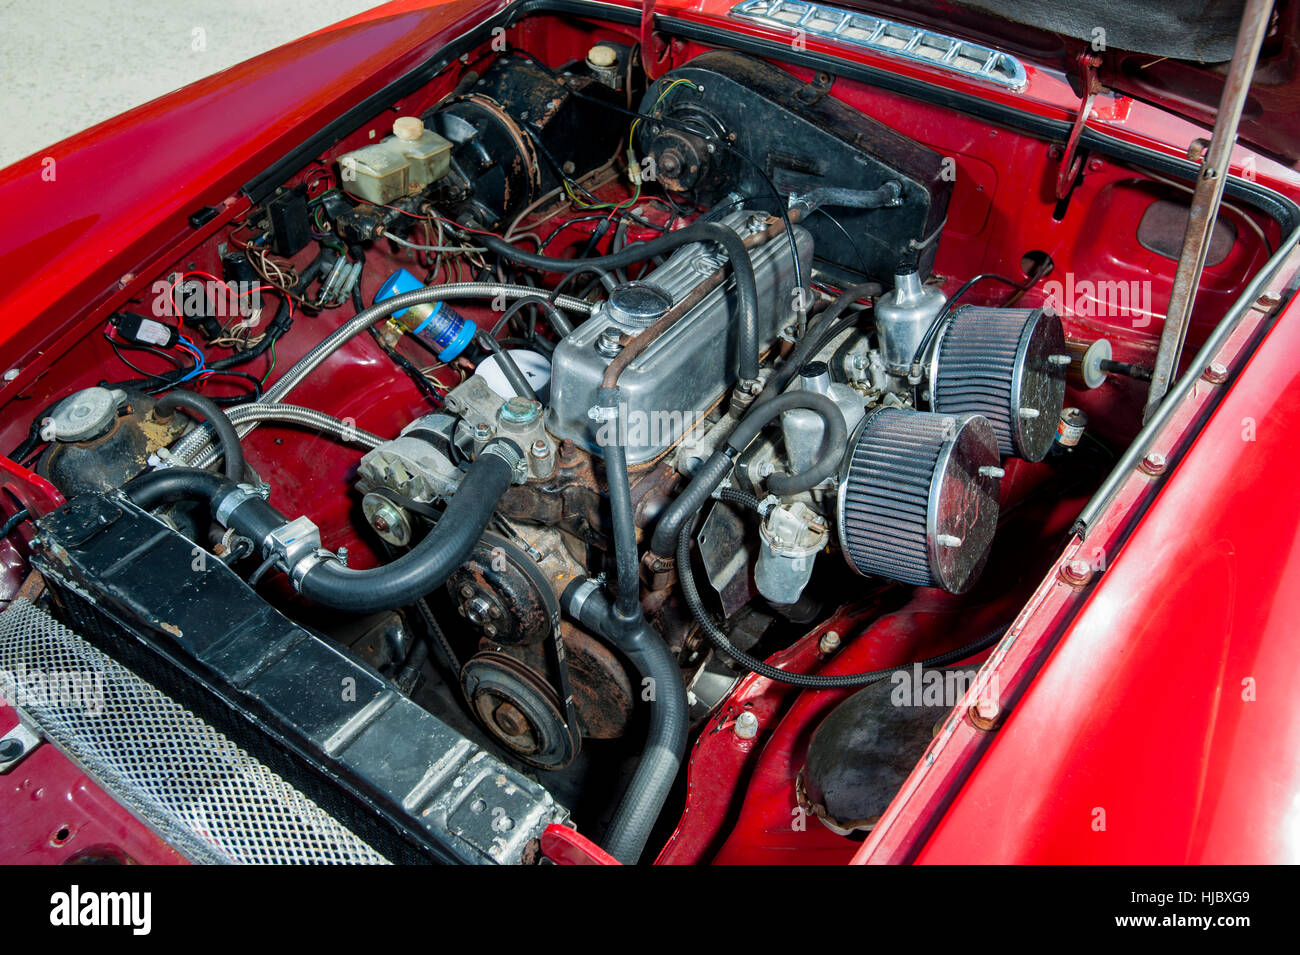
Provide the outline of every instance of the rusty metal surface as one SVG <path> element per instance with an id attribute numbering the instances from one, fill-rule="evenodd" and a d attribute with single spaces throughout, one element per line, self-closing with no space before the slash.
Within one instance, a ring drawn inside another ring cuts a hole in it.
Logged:
<path id="1" fill-rule="evenodd" d="M 515 544 L 496 534 L 486 532 L 476 545 L 468 561 L 452 573 L 447 583 L 447 588 L 460 614 L 493 644 L 508 645 L 539 642 L 551 635 L 560 615 L 556 593 L 531 556 Z"/>
<path id="2" fill-rule="evenodd" d="M 1246 0 L 1233 58 L 1220 102 L 1215 127 L 1192 198 L 1186 231 L 1163 328 L 1143 417 L 1144 424 L 1151 420 L 1177 372 L 1192 311 L 1229 171 L 1232 151 L 1262 43 L 1270 21 L 1271 0 Z"/>
<path id="3" fill-rule="evenodd" d="M 37 473 L 49 480 L 68 498 L 87 491 L 107 490 L 118 487 L 147 468 L 150 455 L 174 442 L 194 421 L 184 415 L 173 415 L 166 419 L 157 419 L 150 412 L 155 400 L 144 396 L 133 395 L 126 413 L 118 416 L 106 434 L 81 442 L 53 442 L 35 466 Z"/>
<path id="4" fill-rule="evenodd" d="M 565 622 L 561 628 L 569 665 L 578 717 L 584 736 L 595 739 L 611 739 L 621 737 L 626 730 L 634 709 L 634 690 L 629 674 L 616 655 L 598 639 L 575 625 Z"/>

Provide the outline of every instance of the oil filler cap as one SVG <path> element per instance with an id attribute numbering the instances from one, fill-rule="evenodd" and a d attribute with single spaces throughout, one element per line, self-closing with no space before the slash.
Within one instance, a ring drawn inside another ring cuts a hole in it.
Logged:
<path id="1" fill-rule="evenodd" d="M 612 321 L 629 328 L 646 328 L 662 316 L 673 304 L 671 295 L 657 286 L 645 282 L 633 281 L 616 286 L 609 294 L 606 313 Z"/>

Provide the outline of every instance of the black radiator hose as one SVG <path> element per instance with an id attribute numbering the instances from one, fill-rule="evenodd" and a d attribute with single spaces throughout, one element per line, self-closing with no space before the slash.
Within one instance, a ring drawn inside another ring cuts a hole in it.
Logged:
<path id="1" fill-rule="evenodd" d="M 694 242 L 713 242 L 723 247 L 735 276 L 740 315 L 739 376 L 742 380 L 753 380 L 758 376 L 760 347 L 758 323 L 758 300 L 756 280 L 749 252 L 740 236 L 729 227 L 709 222 L 697 222 L 687 227 L 644 242 L 638 242 L 610 255 L 576 259 L 558 258 L 527 252 L 498 237 L 475 233 L 474 240 L 493 252 L 522 266 L 544 272 L 569 272 L 594 268 L 610 271 L 638 263 Z"/>
<path id="2" fill-rule="evenodd" d="M 842 412 L 832 400 L 815 392 L 798 390 L 784 393 L 752 407 L 727 438 L 726 445 L 713 453 L 700 468 L 687 486 L 665 510 L 652 535 L 651 550 L 662 557 L 671 557 L 681 532 L 693 515 L 700 510 L 730 469 L 734 460 L 765 427 L 788 409 L 809 409 L 821 416 L 826 425 L 819 457 L 809 469 L 799 474 L 773 474 L 766 479 L 767 490 L 780 497 L 811 489 L 836 473 L 847 441 L 847 429 Z"/>
<path id="3" fill-rule="evenodd" d="M 647 741 L 631 781 L 620 802 L 605 838 L 605 848 L 623 863 L 637 862 L 676 779 L 686 748 L 688 705 L 681 671 L 663 639 L 645 620 L 640 601 L 639 559 L 623 432 L 619 420 L 619 389 L 601 387 L 596 401 L 615 437 L 603 445 L 613 531 L 616 595 L 613 603 L 592 581 L 577 581 L 565 590 L 563 604 L 569 612 L 624 653 L 651 687 L 650 722 Z"/>
<path id="4" fill-rule="evenodd" d="M 302 596 L 318 604 L 351 613 L 368 613 L 412 604 L 444 584 L 452 572 L 467 561 L 514 476 L 515 468 L 507 453 L 496 452 L 505 439 L 497 439 L 485 448 L 471 465 L 434 528 L 406 554 L 391 563 L 365 570 L 350 569 L 334 559 L 324 559 L 311 566 L 297 583 Z M 511 444 L 516 459 L 523 453 Z M 238 520 L 238 508 L 231 517 Z"/>
<path id="5" fill-rule="evenodd" d="M 330 557 L 317 560 L 299 577 L 288 567 L 302 596 L 324 606 L 351 613 L 368 613 L 409 605 L 443 585 L 452 572 L 468 559 L 515 474 L 515 464 L 523 455 L 511 441 L 499 438 L 488 443 L 462 479 L 463 493 L 456 493 L 433 529 L 403 557 L 375 568 L 355 570 Z M 285 524 L 287 519 L 270 504 L 212 471 L 189 468 L 170 468 L 153 471 L 129 481 L 122 489 L 138 507 L 148 509 L 183 500 L 203 501 L 223 525 L 254 541 L 260 549 L 270 533 Z"/>
<path id="6" fill-rule="evenodd" d="M 151 413 L 157 419 L 167 420 L 178 408 L 190 411 L 205 420 L 214 432 L 224 460 L 224 470 L 227 477 L 236 482 L 243 480 L 244 458 L 238 433 L 224 411 L 212 400 L 202 395 L 182 389 L 173 389 L 157 401 Z"/>
<path id="7" fill-rule="evenodd" d="M 146 511 L 168 504 L 192 500 L 200 501 L 210 505 L 221 494 L 235 489 L 234 484 L 227 478 L 215 472 L 196 468 L 182 467 L 159 468 L 138 476 L 125 484 L 121 489 L 128 499 Z"/>
<path id="8" fill-rule="evenodd" d="M 631 781 L 622 797 L 603 841 L 603 847 L 622 863 L 634 864 L 640 857 L 673 786 L 686 752 L 689 707 L 680 668 L 661 636 L 639 614 L 633 623 L 621 619 L 603 592 L 592 581 L 577 581 L 566 589 L 562 603 L 582 624 L 605 638 L 627 657 L 652 693 L 646 742 Z"/>

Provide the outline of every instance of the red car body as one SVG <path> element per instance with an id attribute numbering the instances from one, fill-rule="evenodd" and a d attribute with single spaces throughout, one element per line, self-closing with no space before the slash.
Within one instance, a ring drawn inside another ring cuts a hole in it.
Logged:
<path id="1" fill-rule="evenodd" d="M 953 710 L 885 815 L 863 843 L 848 840 L 816 825 L 791 827 L 792 779 L 813 727 L 844 693 L 802 694 L 752 675 L 742 681 L 691 750 L 685 813 L 658 859 L 661 863 L 1034 862 L 1296 862 L 1300 855 L 1300 715 L 1291 690 L 1300 679 L 1300 499 L 1290 490 L 1298 458 L 1300 318 L 1294 236 L 1276 236 L 1283 262 L 1259 280 L 1238 326 L 1210 358 L 1225 369 L 1198 380 L 1161 431 L 1141 450 L 1149 465 L 1129 471 L 1084 537 L 1068 531 L 1082 501 L 1066 502 L 1043 518 L 1069 540 L 985 665 L 980 679 L 998 679 L 1004 707 L 992 729 L 978 727 L 967 712 L 979 689 Z M 0 307 L 1 435 L 12 445 L 27 428 L 21 409 L 44 405 L 68 385 L 74 346 L 188 248 L 248 208 L 239 190 L 291 149 L 506 6 L 500 2 L 399 0 L 160 98 L 0 171 Z M 181 859 L 48 745 L 0 781 L 0 862 L 54 861 L 109 845 L 142 863 Z M 865 671 L 906 660 L 894 630 L 907 630 L 913 651 L 943 627 L 942 601 L 865 622 L 851 613 L 835 618 L 781 654 L 786 663 L 823 673 Z M 1113 94 L 1099 100 L 1088 127 L 1108 140 L 1179 161 L 1203 129 L 1152 105 Z M 1061 74 L 1031 67 L 1028 88 L 1015 96 L 893 60 L 890 70 L 964 94 L 993 99 L 1056 126 L 1073 121 L 1081 100 Z M 785 42 L 774 33 L 730 19 L 726 0 L 657 6 L 670 54 L 687 58 L 706 29 L 758 42 Z M 974 120 L 932 133 L 931 143 L 965 151 L 972 188 L 989 189 L 984 215 L 1017 230 L 1015 190 L 998 189 L 993 165 L 980 162 L 989 124 Z M 1300 200 L 1300 174 L 1239 146 L 1233 171 L 1290 200 Z M 0 462 L 2 484 L 38 514 L 58 502 L 54 488 L 7 460 Z M 1208 271 L 1194 320 L 1203 337 L 1243 291 Z M 1088 218 L 1076 215 L 1050 236 L 1030 232 L 1006 238 L 1004 248 L 1089 247 Z M 940 254 L 947 275 L 997 268 L 974 239 L 984 223 L 972 222 L 970 242 L 949 241 Z M 1049 184 L 1058 162 L 1045 147 L 1019 160 L 1026 181 Z M 1123 175 L 1102 162 L 1085 177 L 1081 201 L 1095 201 Z M 725 731 L 742 707 L 758 713 L 765 731 L 750 741 Z M 818 658 L 817 639 L 828 628 L 856 636 L 832 662 Z M 594 5 L 634 30 L 641 9 L 625 0 Z M 855 88 L 850 102 L 890 122 L 888 101 Z M 823 46 L 810 38 L 809 51 L 880 66 L 877 55 Z M 1073 560 L 1091 568 L 1082 583 L 1060 573 Z M 196 229 L 188 219 L 206 206 L 218 213 Z M 87 361 L 75 383 L 93 384 L 97 369 Z M 557 862 L 585 855 L 575 851 L 552 845 Z M 20 565 L 7 542 L 0 546 L 4 566 Z M 367 360 L 358 351 L 349 369 L 364 374 Z M 0 709 L 0 733 L 13 723 L 12 711 Z M 56 389 L 48 372 L 57 362 L 64 369 Z M 1170 290 L 1156 277 L 1156 301 Z"/>

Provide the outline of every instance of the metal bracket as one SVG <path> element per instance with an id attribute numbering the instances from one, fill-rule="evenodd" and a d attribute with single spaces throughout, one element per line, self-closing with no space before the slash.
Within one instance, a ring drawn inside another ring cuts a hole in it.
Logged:
<path id="1" fill-rule="evenodd" d="M 640 39 L 642 67 L 648 79 L 652 81 L 658 78 L 664 72 L 659 69 L 663 59 L 656 55 L 654 44 L 655 33 L 654 28 L 656 0 L 641 0 Z"/>
<path id="2" fill-rule="evenodd" d="M 20 720 L 15 726 L 0 738 L 0 775 L 5 774 L 15 767 L 40 746 L 43 741 L 42 735 L 35 729 Z"/>
<path id="3" fill-rule="evenodd" d="M 1086 52 L 1080 54 L 1078 62 L 1084 98 L 1079 110 L 1075 117 L 1068 139 L 1061 156 L 1061 163 L 1058 170 L 1055 194 L 1058 200 L 1063 200 L 1069 195 L 1082 167 L 1082 158 L 1078 155 L 1081 136 L 1091 112 L 1096 96 L 1105 89 L 1100 83 L 1097 71 L 1102 62 L 1101 56 Z"/>
<path id="4" fill-rule="evenodd" d="M 273 555 L 278 556 L 280 566 L 287 571 L 293 571 L 302 560 L 322 550 L 320 532 L 316 525 L 308 518 L 301 516 L 290 521 L 271 531 L 262 543 L 263 555 L 268 558 Z"/>
<path id="5" fill-rule="evenodd" d="M 830 73 L 823 71 L 818 71 L 808 83 L 795 92 L 794 97 L 799 103 L 810 106 L 817 103 L 829 93 L 834 82 L 834 78 Z"/>

